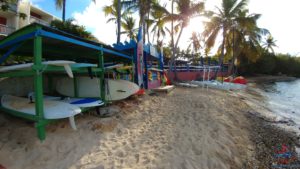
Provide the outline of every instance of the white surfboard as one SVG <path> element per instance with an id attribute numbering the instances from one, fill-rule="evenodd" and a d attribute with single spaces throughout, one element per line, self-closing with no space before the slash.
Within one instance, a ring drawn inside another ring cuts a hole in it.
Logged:
<path id="1" fill-rule="evenodd" d="M 81 109 L 78 106 L 58 101 L 50 100 L 44 100 L 44 118 L 47 119 L 59 119 L 71 117 L 81 113 Z M 2 107 L 20 112 L 27 113 L 25 114 L 35 115 L 35 103 L 31 102 L 28 98 L 19 97 L 10 95 L 3 95 L 1 98 L 1 103 Z"/>
<path id="2" fill-rule="evenodd" d="M 104 105 L 104 102 L 102 100 L 93 98 L 78 98 L 66 97 L 62 97 L 52 96 L 44 95 L 43 99 L 44 98 L 46 100 L 50 100 L 59 101 L 67 103 L 74 105 L 75 105 L 81 108 L 96 107 Z M 34 101 L 35 99 L 34 91 L 28 94 L 28 96 L 30 101 Z"/>
<path id="3" fill-rule="evenodd" d="M 124 80 L 105 79 L 106 85 L 106 100 L 111 101 L 121 100 L 126 98 L 134 94 L 139 90 L 139 86 L 132 82 Z M 92 79 L 88 77 L 78 77 L 77 79 L 78 93 L 78 97 L 100 97 L 101 93 L 100 92 L 100 82 L 98 78 L 94 78 Z M 72 79 L 68 78 L 62 78 L 57 81 L 56 88 L 57 92 L 63 95 L 71 97 L 74 97 L 74 84 Z"/>
<path id="4" fill-rule="evenodd" d="M 116 65 L 106 66 L 105 69 L 110 69 L 119 68 L 125 66 L 122 64 L 114 64 Z"/>
<path id="5" fill-rule="evenodd" d="M 73 68 L 77 68 L 90 67 L 97 67 L 97 64 L 83 63 L 75 63 L 71 64 L 72 69 Z"/>
<path id="6" fill-rule="evenodd" d="M 77 63 L 73 61 L 61 60 L 55 60 L 53 61 L 45 61 L 41 63 L 44 65 L 50 65 L 59 66 L 63 66 L 65 70 L 69 77 L 73 78 L 73 75 L 72 70 L 70 66 L 70 64 L 72 64 Z M 35 64 L 32 63 L 26 63 L 24 64 L 20 64 L 8 66 L 4 66 L 0 68 L 0 72 L 5 72 L 15 70 L 29 69 L 30 68 Z"/>

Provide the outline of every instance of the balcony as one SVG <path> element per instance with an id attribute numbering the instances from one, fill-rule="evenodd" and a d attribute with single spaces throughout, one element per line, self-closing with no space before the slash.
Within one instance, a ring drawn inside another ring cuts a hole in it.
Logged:
<path id="1" fill-rule="evenodd" d="M 15 12 L 17 12 L 17 4 L 15 3 L 8 3 L 9 10 Z M 0 6 L 4 5 L 5 4 L 7 3 L 1 2 L 0 1 Z"/>
<path id="2" fill-rule="evenodd" d="M 30 22 L 29 20 L 30 24 L 33 23 L 38 23 L 43 25 L 48 26 L 51 24 L 49 23 L 48 22 L 33 16 L 30 16 Z"/>
<path id="3" fill-rule="evenodd" d="M 0 34 L 3 35 L 7 36 L 8 35 L 16 30 L 14 27 L 12 27 L 5 25 L 0 24 Z"/>

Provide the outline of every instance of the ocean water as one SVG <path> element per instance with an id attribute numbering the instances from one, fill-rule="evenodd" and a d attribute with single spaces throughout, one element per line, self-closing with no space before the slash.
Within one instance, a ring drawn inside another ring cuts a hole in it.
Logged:
<path id="1" fill-rule="evenodd" d="M 287 82 L 279 82 L 268 84 L 264 84 L 263 87 L 263 93 L 265 97 L 266 95 L 268 107 L 277 115 L 282 119 L 285 120 L 292 122 L 295 126 L 300 127 L 300 80 L 295 80 L 297 81 Z"/>

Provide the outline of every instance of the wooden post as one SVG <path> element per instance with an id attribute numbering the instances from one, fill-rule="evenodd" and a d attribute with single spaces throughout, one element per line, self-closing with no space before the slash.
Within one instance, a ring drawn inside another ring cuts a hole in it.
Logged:
<path id="1" fill-rule="evenodd" d="M 38 120 L 36 126 L 38 134 L 39 139 L 42 141 L 44 140 L 46 136 L 45 131 L 45 125 L 44 121 L 45 121 L 44 117 L 43 98 L 43 79 L 42 72 L 40 72 L 42 69 L 42 37 L 40 36 L 36 36 L 34 39 L 34 48 L 33 52 L 34 58 L 34 62 L 35 72 L 34 79 L 35 99 L 35 108 L 36 116 L 38 116 Z"/>
<path id="2" fill-rule="evenodd" d="M 100 95 L 103 102 L 106 102 L 105 98 L 106 94 L 105 89 L 106 86 L 105 85 L 104 72 L 105 74 L 104 63 L 103 48 L 102 44 L 101 47 L 101 48 L 98 59 L 99 63 L 98 67 L 102 69 L 102 70 L 99 75 L 100 87 L 99 85 L 100 89 L 101 94 Z"/>

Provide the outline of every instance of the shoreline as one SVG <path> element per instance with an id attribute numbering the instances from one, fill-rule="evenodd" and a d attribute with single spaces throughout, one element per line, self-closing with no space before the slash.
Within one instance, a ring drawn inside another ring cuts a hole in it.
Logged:
<path id="1" fill-rule="evenodd" d="M 259 84 L 262 83 L 266 83 L 283 82 L 287 82 L 297 80 L 297 78 L 295 77 L 283 75 L 276 75 L 278 76 L 270 75 L 256 75 L 247 77 L 246 78 L 249 84 L 250 83 L 255 83 Z"/>
<path id="2" fill-rule="evenodd" d="M 282 76 L 262 76 L 257 77 L 251 77 L 249 81 L 250 82 L 249 86 L 246 91 L 240 92 L 234 95 L 240 99 L 249 106 L 252 110 L 245 115 L 249 118 L 251 122 L 252 130 L 250 131 L 251 135 L 251 139 L 255 146 L 255 158 L 256 160 L 260 159 L 259 162 L 253 163 L 259 168 L 269 168 L 272 166 L 275 168 L 280 168 L 280 166 L 281 162 L 278 162 L 278 158 L 276 158 L 276 147 L 280 146 L 287 145 L 290 154 L 292 154 L 293 159 L 289 158 L 285 164 L 281 166 L 287 168 L 293 166 L 298 166 L 295 168 L 300 168 L 299 153 L 300 141 L 299 143 L 300 138 L 299 131 L 292 130 L 288 121 L 283 121 L 277 119 L 275 114 L 270 110 L 266 104 L 265 97 L 259 93 L 256 89 L 262 89 L 261 86 L 263 84 L 277 82 L 287 82 L 296 80 L 298 79 L 294 77 Z"/>

